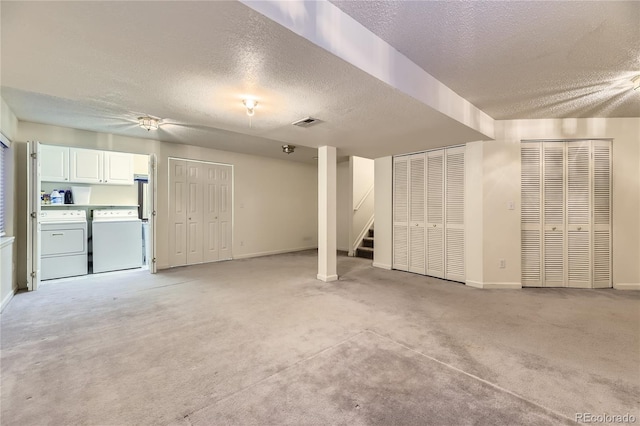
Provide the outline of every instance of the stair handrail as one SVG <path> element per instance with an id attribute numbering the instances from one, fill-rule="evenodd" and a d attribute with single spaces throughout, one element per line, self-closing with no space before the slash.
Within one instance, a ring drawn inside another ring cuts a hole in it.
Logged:
<path id="1" fill-rule="evenodd" d="M 374 189 L 374 185 L 373 183 L 364 195 L 359 202 L 356 207 L 353 208 L 354 212 L 359 210 L 364 202 L 365 202 L 367 198 L 373 190 Z"/>

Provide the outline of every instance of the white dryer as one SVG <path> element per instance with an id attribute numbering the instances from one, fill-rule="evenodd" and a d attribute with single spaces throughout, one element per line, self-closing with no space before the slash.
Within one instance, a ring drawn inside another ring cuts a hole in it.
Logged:
<path id="1" fill-rule="evenodd" d="M 93 273 L 112 271 L 142 267 L 142 222 L 138 217 L 138 209 L 112 209 L 108 210 L 94 210 L 92 225 L 92 245 Z"/>
<path id="2" fill-rule="evenodd" d="M 82 210 L 42 210 L 40 214 L 41 232 L 41 279 L 44 280 L 82 275 L 86 275 L 88 271 L 87 241 L 88 243 L 86 212 Z"/>

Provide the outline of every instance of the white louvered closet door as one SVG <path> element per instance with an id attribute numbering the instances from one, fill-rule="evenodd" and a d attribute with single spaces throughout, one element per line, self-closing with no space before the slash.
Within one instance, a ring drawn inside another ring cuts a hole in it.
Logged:
<path id="1" fill-rule="evenodd" d="M 544 256 L 543 265 L 543 285 L 549 287 L 563 287 L 565 282 L 565 246 L 564 242 L 565 188 L 565 170 L 564 166 L 565 146 L 564 142 L 547 142 L 542 144 L 543 148 L 543 249 Z"/>
<path id="2" fill-rule="evenodd" d="M 530 142 L 521 144 L 521 192 L 522 196 L 521 205 L 521 235 L 522 287 L 542 287 L 542 255 L 541 232 L 542 217 L 541 208 L 542 190 L 541 173 L 542 163 L 540 142 Z"/>
<path id="3" fill-rule="evenodd" d="M 408 157 L 395 157 L 393 171 L 393 268 L 399 270 L 408 271 L 409 267 L 408 250 L 409 238 L 408 234 L 409 222 L 409 162 Z"/>
<path id="4" fill-rule="evenodd" d="M 408 257 L 409 261 L 408 270 L 415 273 L 426 274 L 425 261 L 426 261 L 425 244 L 425 153 L 414 154 L 409 157 L 409 248 Z"/>
<path id="5" fill-rule="evenodd" d="M 522 173 L 521 187 L 522 193 L 522 286 L 601 288 L 612 287 L 611 264 L 611 173 L 612 165 L 610 141 L 569 141 L 565 142 L 524 142 L 521 147 Z M 537 224 L 540 211 L 542 215 L 541 225 Z"/>
<path id="6" fill-rule="evenodd" d="M 426 211 L 427 215 L 426 234 L 427 239 L 426 274 L 434 277 L 445 278 L 444 239 L 444 196 L 445 192 L 444 183 L 444 150 L 426 152 L 427 166 L 427 181 L 426 185 L 427 189 L 427 205 Z"/>
<path id="7" fill-rule="evenodd" d="M 445 219 L 445 245 L 446 249 L 445 254 L 445 278 L 454 281 L 465 281 L 465 240 L 464 217 L 464 207 L 465 197 L 464 190 L 465 176 L 464 147 L 446 148 Z"/>
<path id="8" fill-rule="evenodd" d="M 593 288 L 607 288 L 612 287 L 611 260 L 611 225 L 611 176 L 612 168 L 611 141 L 592 141 L 593 173 L 593 194 L 592 198 L 593 208 L 592 236 L 593 244 L 592 250 L 593 262 Z"/>
<path id="9" fill-rule="evenodd" d="M 591 180 L 590 155 L 590 141 L 585 141 L 566 142 L 566 165 L 567 169 L 566 176 L 566 262 L 567 277 L 566 281 L 568 287 L 591 288 L 591 243 L 590 239 L 591 233 L 590 227 L 591 223 L 591 195 L 590 184 Z"/>

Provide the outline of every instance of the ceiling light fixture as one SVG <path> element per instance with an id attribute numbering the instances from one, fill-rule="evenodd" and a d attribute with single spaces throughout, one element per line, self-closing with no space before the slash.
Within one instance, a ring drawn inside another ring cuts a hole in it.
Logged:
<path id="1" fill-rule="evenodd" d="M 640 75 L 637 76 L 631 80 L 633 83 L 634 84 L 633 89 L 637 91 L 639 91 L 640 89 Z"/>
<path id="2" fill-rule="evenodd" d="M 289 154 L 293 153 L 296 147 L 297 146 L 291 145 L 283 145 L 282 148 L 284 153 Z"/>
<path id="3" fill-rule="evenodd" d="M 140 127 L 149 131 L 152 129 L 156 130 L 159 128 L 160 120 L 149 116 L 145 116 L 143 117 L 139 117 L 138 119 L 139 125 Z"/>
<path id="4" fill-rule="evenodd" d="M 256 100 L 252 99 L 244 99 L 243 102 L 247 110 L 247 115 L 250 116 L 250 117 L 254 115 L 255 111 L 255 107 L 256 107 L 258 103 Z"/>

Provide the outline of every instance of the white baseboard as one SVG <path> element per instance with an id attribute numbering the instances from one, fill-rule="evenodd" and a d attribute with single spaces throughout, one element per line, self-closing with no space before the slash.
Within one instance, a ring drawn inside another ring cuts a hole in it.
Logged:
<path id="1" fill-rule="evenodd" d="M 14 296 L 17 290 L 18 289 L 13 289 L 2 301 L 0 307 L 0 313 L 2 312 L 12 299 Z"/>
<path id="2" fill-rule="evenodd" d="M 522 289 L 521 283 L 517 282 L 516 283 L 504 282 L 482 282 L 467 280 L 466 285 L 476 288 L 485 289 Z"/>
<path id="3" fill-rule="evenodd" d="M 330 282 L 338 280 L 338 275 L 325 275 L 317 274 L 317 279 L 318 279 L 325 282 Z"/>
<path id="4" fill-rule="evenodd" d="M 614 283 L 612 288 L 619 290 L 640 290 L 640 283 Z"/>
<path id="5" fill-rule="evenodd" d="M 308 247 L 293 248 L 289 249 L 277 250 L 261 252 L 253 253 L 238 255 L 234 255 L 232 259 L 241 259 L 266 256 L 272 255 L 289 253 L 308 250 L 317 249 L 317 246 L 310 246 Z"/>
<path id="6" fill-rule="evenodd" d="M 380 263 L 374 262 L 373 262 L 372 266 L 375 267 L 387 270 L 391 270 L 392 269 L 391 265 L 387 264 Z"/>

